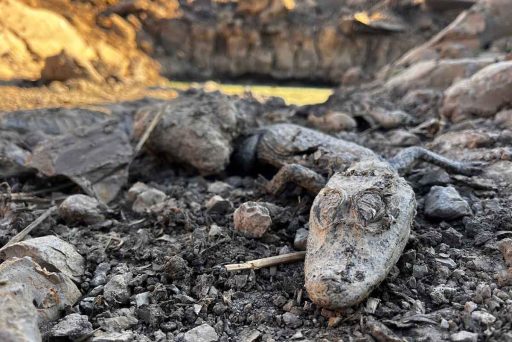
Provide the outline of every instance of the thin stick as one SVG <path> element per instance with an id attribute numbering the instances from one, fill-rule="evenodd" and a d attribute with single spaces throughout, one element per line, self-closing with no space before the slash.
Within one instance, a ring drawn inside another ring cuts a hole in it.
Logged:
<path id="1" fill-rule="evenodd" d="M 52 206 L 44 212 L 35 220 L 11 239 L 8 243 L 3 246 L 0 250 L 1 251 L 10 246 L 11 245 L 23 240 L 31 231 L 39 225 L 48 217 L 55 211 L 57 210 L 57 206 Z"/>
<path id="2" fill-rule="evenodd" d="M 138 154 L 154 129 L 160 120 L 163 115 L 165 111 L 165 107 L 162 107 L 158 113 L 155 116 L 148 127 L 146 129 L 144 133 L 139 141 L 136 146 L 134 152 L 134 156 Z"/>
<path id="3" fill-rule="evenodd" d="M 276 265 L 294 262 L 300 261 L 304 259 L 306 252 L 302 251 L 301 252 L 297 252 L 281 255 L 266 258 L 258 259 L 239 264 L 229 264 L 224 266 L 227 271 L 233 271 L 253 269 L 258 269 L 266 267 L 276 266 Z"/>

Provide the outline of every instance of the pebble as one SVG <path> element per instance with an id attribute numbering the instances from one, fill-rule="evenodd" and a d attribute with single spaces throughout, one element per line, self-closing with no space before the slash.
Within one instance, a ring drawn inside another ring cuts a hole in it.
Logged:
<path id="1" fill-rule="evenodd" d="M 272 224 L 272 221 L 269 210 L 264 206 L 256 202 L 246 202 L 234 211 L 234 229 L 249 237 L 256 238 L 262 237 Z"/>
<path id="2" fill-rule="evenodd" d="M 416 278 L 421 278 L 428 274 L 429 272 L 428 267 L 425 265 L 414 265 L 413 268 L 413 276 Z"/>
<path id="3" fill-rule="evenodd" d="M 443 242 L 452 247 L 459 247 L 463 244 L 462 243 L 463 234 L 459 232 L 452 227 L 449 227 L 449 228 L 443 231 L 442 235 Z"/>
<path id="4" fill-rule="evenodd" d="M 475 310 L 477 309 L 478 305 L 475 303 L 471 301 L 467 301 L 464 306 L 464 310 L 469 313 L 471 313 Z"/>
<path id="5" fill-rule="evenodd" d="M 111 303 L 128 303 L 130 296 L 130 291 L 128 285 L 130 279 L 131 281 L 131 274 L 129 273 L 113 275 L 109 282 L 105 285 L 104 290 L 104 296 L 107 301 Z"/>
<path id="6" fill-rule="evenodd" d="M 477 333 L 473 333 L 466 331 L 460 331 L 460 332 L 450 335 L 450 340 L 453 342 L 477 342 L 478 340 L 478 335 Z"/>
<path id="7" fill-rule="evenodd" d="M 74 340 L 92 333 L 93 329 L 92 325 L 89 321 L 87 315 L 81 315 L 77 313 L 74 313 L 66 316 L 61 320 L 51 329 L 50 334 L 51 337 L 67 337 L 71 340 Z"/>
<path id="8" fill-rule="evenodd" d="M 498 247 L 503 256 L 506 265 L 510 267 L 511 265 L 512 267 L 512 239 L 510 238 L 506 238 L 498 242 Z"/>
<path id="9" fill-rule="evenodd" d="M 181 257 L 177 255 L 171 257 L 164 267 L 167 274 L 171 280 L 176 280 L 185 279 L 190 276 L 191 270 L 188 265 L 187 261 L 186 261 Z"/>
<path id="10" fill-rule="evenodd" d="M 218 341 L 219 338 L 214 328 L 207 324 L 203 324 L 190 330 L 185 333 L 183 337 L 183 342 L 211 342 Z"/>
<path id="11" fill-rule="evenodd" d="M 139 194 L 134 202 L 133 201 L 132 209 L 134 212 L 141 213 L 148 211 L 153 206 L 162 202 L 166 199 L 166 194 L 159 190 L 153 188 L 149 188 L 149 189 Z"/>
<path id="12" fill-rule="evenodd" d="M 423 186 L 444 185 L 450 183 L 451 179 L 450 180 L 450 175 L 443 169 L 435 169 L 437 170 L 432 170 L 427 172 L 423 174 L 418 183 Z"/>
<path id="13" fill-rule="evenodd" d="M 105 219 L 101 209 L 102 207 L 99 201 L 92 197 L 80 194 L 72 195 L 66 198 L 60 205 L 58 211 L 60 217 L 69 224 L 74 224 L 78 223 L 87 224 L 95 224 L 104 221 Z"/>
<path id="14" fill-rule="evenodd" d="M 130 342 L 134 341 L 134 336 L 133 332 L 129 331 L 124 331 L 126 332 L 117 332 L 105 333 L 101 332 L 97 333 L 100 335 L 94 336 L 91 340 L 91 342 Z"/>
<path id="15" fill-rule="evenodd" d="M 296 232 L 294 240 L 294 248 L 297 250 L 301 251 L 305 251 L 306 250 L 307 240 L 309 233 L 308 229 L 301 228 L 296 231 Z"/>
<path id="16" fill-rule="evenodd" d="M 215 224 L 212 224 L 209 229 L 208 234 L 209 239 L 214 239 L 218 237 L 220 237 L 224 235 L 224 231 L 223 228 Z"/>
<path id="17" fill-rule="evenodd" d="M 470 215 L 472 214 L 469 204 L 460 195 L 454 187 L 450 186 L 446 187 L 438 186 L 433 186 L 428 194 L 427 194 L 425 202 L 425 214 L 429 217 L 435 219 L 451 220 Z"/>
<path id="18" fill-rule="evenodd" d="M 413 133 L 409 132 L 405 130 L 400 129 L 392 132 L 389 137 L 389 141 L 391 145 L 405 147 L 418 145 L 422 142 L 421 141 L 419 137 Z"/>
<path id="19" fill-rule="evenodd" d="M 482 311 L 473 311 L 471 314 L 472 319 L 479 322 L 484 325 L 489 325 L 495 322 L 496 321 L 496 317 L 489 313 Z"/>
<path id="20" fill-rule="evenodd" d="M 228 200 L 225 199 L 219 195 L 215 195 L 207 201 L 206 206 L 208 212 L 211 213 L 218 213 L 220 214 L 225 213 L 231 211 L 233 207 L 232 203 Z"/>
<path id="21" fill-rule="evenodd" d="M 449 303 L 449 299 L 448 298 L 455 293 L 455 289 L 442 284 L 437 286 L 430 292 L 430 296 L 432 300 L 435 304 L 440 304 Z"/>
<path id="22" fill-rule="evenodd" d="M 122 316 L 103 318 L 98 318 L 98 322 L 103 330 L 114 332 L 120 332 L 125 331 L 130 328 L 138 324 L 138 319 L 131 315 L 125 315 L 127 316 Z"/>
<path id="23" fill-rule="evenodd" d="M 135 295 L 135 301 L 137 308 L 138 308 L 144 305 L 149 305 L 149 292 L 145 292 Z"/>
<path id="24" fill-rule="evenodd" d="M 107 273 L 110 269 L 110 264 L 105 262 L 102 262 L 97 266 L 92 279 L 91 280 L 90 285 L 94 287 L 96 286 L 103 285 L 107 282 Z"/>
<path id="25" fill-rule="evenodd" d="M 446 266 L 452 269 L 454 269 L 458 266 L 457 265 L 453 259 L 449 258 L 436 258 L 436 262 L 441 265 L 444 266 Z"/>
<path id="26" fill-rule="evenodd" d="M 210 194 L 211 193 L 218 195 L 225 195 L 229 193 L 233 188 L 232 186 L 224 182 L 220 181 L 216 181 L 214 182 L 209 184 L 207 190 Z"/>
<path id="27" fill-rule="evenodd" d="M 282 317 L 285 324 L 290 327 L 293 328 L 297 328 L 301 326 L 302 324 L 302 320 L 296 315 L 290 312 L 285 312 Z"/>

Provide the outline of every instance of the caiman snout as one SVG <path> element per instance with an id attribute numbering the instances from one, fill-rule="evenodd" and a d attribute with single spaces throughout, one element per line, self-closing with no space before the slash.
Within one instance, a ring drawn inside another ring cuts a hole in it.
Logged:
<path id="1" fill-rule="evenodd" d="M 399 258 L 407 242 L 412 221 L 415 214 L 415 197 L 412 188 L 385 163 L 377 161 L 357 163 L 345 172 L 334 174 L 315 199 L 311 209 L 309 225 L 310 226 L 305 263 L 305 285 L 310 298 L 315 304 L 332 309 L 343 309 L 357 304 L 363 301 L 375 287 L 379 285 Z"/>

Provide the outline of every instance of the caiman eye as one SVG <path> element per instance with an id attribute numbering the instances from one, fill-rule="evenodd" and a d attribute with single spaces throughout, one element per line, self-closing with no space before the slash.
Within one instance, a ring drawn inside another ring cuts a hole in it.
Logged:
<path id="1" fill-rule="evenodd" d="M 382 198 L 379 194 L 375 193 L 364 193 L 356 202 L 356 209 L 361 219 L 368 223 L 374 222 L 380 220 L 384 214 L 385 208 L 385 204 Z"/>
<path id="2" fill-rule="evenodd" d="M 336 223 L 337 218 L 341 208 L 345 206 L 346 196 L 341 192 L 330 189 L 324 189 L 316 197 L 312 207 L 312 212 L 318 225 L 318 229 L 325 229 L 331 226 Z"/>

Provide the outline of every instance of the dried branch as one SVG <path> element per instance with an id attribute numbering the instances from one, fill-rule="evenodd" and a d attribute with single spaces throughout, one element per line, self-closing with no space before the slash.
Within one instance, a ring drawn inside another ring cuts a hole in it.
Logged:
<path id="1" fill-rule="evenodd" d="M 302 252 L 297 252 L 281 255 L 249 261 L 244 263 L 236 264 L 229 264 L 224 266 L 227 271 L 233 271 L 253 269 L 257 269 L 274 266 L 281 264 L 289 263 L 293 262 L 302 261 L 305 257 L 306 252 L 300 251 Z"/>
<path id="2" fill-rule="evenodd" d="M 134 153 L 133 155 L 136 156 L 140 151 L 152 132 L 154 130 L 164 113 L 166 108 L 164 107 L 163 106 L 155 116 L 147 128 L 137 144 L 135 148 Z"/>

